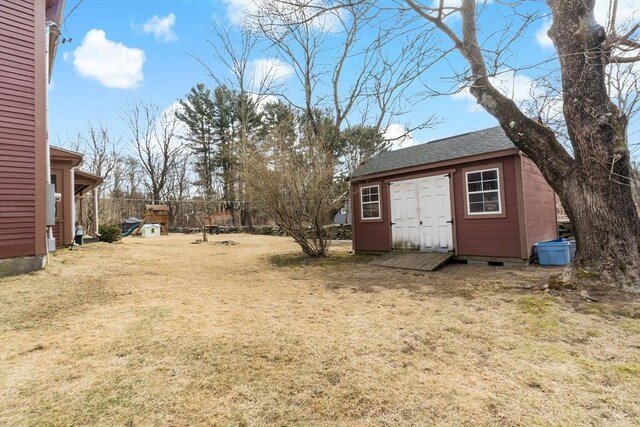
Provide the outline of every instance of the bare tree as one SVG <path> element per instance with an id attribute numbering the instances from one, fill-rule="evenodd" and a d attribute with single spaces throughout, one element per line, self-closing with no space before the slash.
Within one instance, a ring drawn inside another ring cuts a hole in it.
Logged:
<path id="1" fill-rule="evenodd" d="M 248 26 L 267 39 L 280 58 L 293 69 L 295 85 L 289 85 L 288 90 L 278 94 L 303 113 L 301 119 L 309 125 L 317 141 L 322 142 L 333 166 L 327 169 L 326 181 L 334 181 L 336 211 L 348 195 L 344 179 L 335 179 L 353 159 L 365 160 L 385 148 L 385 144 L 376 144 L 382 134 L 394 120 L 410 112 L 420 96 L 417 91 L 409 90 L 443 54 L 438 48 L 427 43 L 431 31 L 414 24 L 408 26 L 416 31 L 407 31 L 407 22 L 401 19 L 385 19 L 373 2 L 340 0 L 330 3 L 302 0 L 262 1 L 256 12 L 248 18 Z M 341 135 L 345 130 L 370 129 L 369 149 L 358 143 L 355 132 L 351 131 L 347 137 Z M 434 116 L 425 116 L 407 130 L 405 136 L 414 130 L 431 126 L 434 121 Z"/>
<path id="2" fill-rule="evenodd" d="M 99 195 L 102 196 L 108 186 L 112 185 L 112 174 L 118 161 L 117 146 L 119 141 L 114 138 L 110 133 L 108 127 L 101 122 L 96 123 L 88 122 L 85 131 L 79 134 L 77 142 L 79 148 L 83 146 L 85 154 L 85 159 L 81 168 L 86 171 L 103 178 L 105 185 L 100 188 Z"/>
<path id="3" fill-rule="evenodd" d="M 103 197 L 115 188 L 115 178 L 118 161 L 117 147 L 119 142 L 110 132 L 107 126 L 100 121 L 96 123 L 88 121 L 85 129 L 79 132 L 73 144 L 73 150 L 84 153 L 84 160 L 79 169 L 83 170 L 103 178 L 103 184 L 97 188 L 92 189 L 90 196 L 85 196 L 79 200 L 77 218 L 86 228 L 88 232 L 96 229 L 96 214 L 93 200 L 97 197 L 100 212 L 108 212 L 102 219 L 111 220 Z M 84 199 L 90 199 L 91 203 L 84 203 Z"/>
<path id="4" fill-rule="evenodd" d="M 312 257 L 322 257 L 326 255 L 328 247 L 328 238 L 325 226 L 331 222 L 336 203 L 331 181 L 327 181 L 326 177 L 332 168 L 332 160 L 325 149 L 325 143 L 317 138 L 308 123 L 299 129 L 298 144 L 294 145 L 287 143 L 288 137 L 291 133 L 291 122 L 285 120 L 270 130 L 262 147 L 256 147 L 247 160 L 247 164 L 253 172 L 247 176 L 247 185 L 252 199 L 283 231 L 297 242 L 305 254 Z"/>
<path id="5" fill-rule="evenodd" d="M 249 19 L 251 27 L 267 39 L 285 61 L 292 67 L 302 93 L 303 104 L 297 105 L 287 93 L 280 94 L 304 113 L 315 131 L 319 131 L 314 112 L 319 109 L 331 111 L 335 127 L 341 129 L 346 126 L 370 126 L 381 132 L 395 119 L 410 112 L 419 91 L 407 91 L 435 63 L 447 52 L 427 43 L 432 31 L 402 19 L 388 19 L 373 2 L 340 0 L 327 7 L 325 3 L 305 0 L 263 1 L 258 9 Z M 433 117 L 426 117 L 407 131 L 428 127 L 433 123 Z"/>
<path id="6" fill-rule="evenodd" d="M 241 224 L 251 227 L 252 223 L 251 207 L 247 198 L 247 191 L 245 183 L 245 175 L 250 172 L 244 162 L 261 125 L 260 106 L 272 90 L 280 84 L 275 68 L 265 64 L 259 69 L 251 61 L 251 57 L 259 47 L 259 39 L 255 33 L 246 28 L 235 29 L 231 28 L 225 30 L 220 27 L 214 27 L 216 41 L 210 43 L 214 51 L 215 59 L 223 65 L 233 76 L 229 79 L 220 79 L 209 69 L 210 75 L 221 87 L 231 91 L 233 120 L 229 125 L 228 137 L 234 141 L 227 141 L 227 156 L 236 159 L 235 169 L 229 172 L 234 176 L 235 191 L 225 191 L 226 194 L 236 194 L 240 206 L 235 205 L 236 200 L 232 201 L 228 209 L 233 212 L 238 207 L 240 208 Z"/>
<path id="7" fill-rule="evenodd" d="M 188 210 L 190 217 L 194 219 L 198 225 L 202 233 L 202 237 L 201 241 L 204 243 L 208 242 L 207 225 L 207 219 L 213 211 L 214 205 L 211 200 L 204 198 L 195 197 L 189 200 L 188 206 Z"/>
<path id="8" fill-rule="evenodd" d="M 182 148 L 178 141 L 177 128 L 178 120 L 173 111 L 160 111 L 159 107 L 139 101 L 127 105 L 123 112 L 125 121 L 130 131 L 130 137 L 136 151 L 152 201 L 157 204 L 167 196 L 167 186 L 170 175 L 175 166 L 176 160 L 182 152 Z"/>

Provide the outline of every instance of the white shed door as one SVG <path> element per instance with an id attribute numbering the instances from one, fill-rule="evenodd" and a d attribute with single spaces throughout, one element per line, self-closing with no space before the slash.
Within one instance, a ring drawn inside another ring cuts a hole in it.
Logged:
<path id="1" fill-rule="evenodd" d="M 450 195 L 449 176 L 445 175 L 440 175 L 431 177 L 421 178 L 418 181 L 419 207 L 420 231 L 420 242 L 421 250 L 426 251 L 448 251 L 453 250 L 452 219 Z"/>
<path id="2" fill-rule="evenodd" d="M 409 180 L 390 183 L 392 227 L 392 243 L 394 249 L 420 249 L 420 236 L 418 212 L 417 180 Z"/>
<path id="3" fill-rule="evenodd" d="M 444 252 L 453 250 L 452 218 L 450 196 L 449 178 L 446 174 L 437 176 L 394 182 L 390 184 L 392 226 L 392 240 L 394 249 L 419 249 L 423 251 L 440 251 Z"/>

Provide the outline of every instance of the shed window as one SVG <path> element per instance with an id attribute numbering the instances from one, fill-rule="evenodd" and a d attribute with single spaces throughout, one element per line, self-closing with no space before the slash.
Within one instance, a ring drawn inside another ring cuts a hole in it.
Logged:
<path id="1" fill-rule="evenodd" d="M 362 219 L 380 219 L 380 185 L 361 187 L 361 215 Z"/>
<path id="2" fill-rule="evenodd" d="M 499 172 L 497 168 L 470 172 L 466 172 L 467 197 L 468 215 L 495 214 L 502 213 L 502 209 L 500 197 L 500 193 Z"/>

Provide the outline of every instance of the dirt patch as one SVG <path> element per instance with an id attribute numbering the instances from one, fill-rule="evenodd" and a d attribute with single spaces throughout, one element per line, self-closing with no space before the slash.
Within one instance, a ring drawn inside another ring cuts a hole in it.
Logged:
<path id="1" fill-rule="evenodd" d="M 630 292 L 626 290 L 611 286 L 599 286 L 586 281 L 577 286 L 568 288 L 564 287 L 549 289 L 549 294 L 563 299 L 566 303 L 571 305 L 576 311 L 603 316 L 608 316 L 623 317 L 633 319 L 640 319 L 640 294 L 636 292 Z"/>
<path id="2" fill-rule="evenodd" d="M 578 293 L 544 288 L 552 269 L 451 265 L 432 273 L 397 270 L 367 265 L 368 258 L 350 254 L 348 245 L 335 245 L 327 258 L 313 261 L 299 255 L 296 244 L 284 237 L 237 235 L 232 239 L 240 245 L 189 244 L 194 236 L 174 235 L 157 239 L 125 238 L 122 243 L 85 245 L 75 251 L 58 251 L 45 271 L 0 281 L 0 424 L 5 425 L 518 425 L 632 425 L 640 420 L 640 362 L 638 302 L 630 296 L 619 297 L 594 289 L 587 292 L 599 301 L 588 301 Z"/>

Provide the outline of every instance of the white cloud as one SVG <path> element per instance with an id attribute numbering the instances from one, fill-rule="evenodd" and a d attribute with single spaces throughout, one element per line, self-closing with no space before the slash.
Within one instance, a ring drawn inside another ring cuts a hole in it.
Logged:
<path id="1" fill-rule="evenodd" d="M 408 147 L 416 145 L 418 143 L 406 129 L 403 125 L 396 123 L 391 123 L 386 128 L 383 133 L 383 138 L 386 140 L 391 141 L 391 149 L 399 149 Z"/>
<path id="2" fill-rule="evenodd" d="M 252 77 L 252 82 L 255 87 L 263 86 L 267 86 L 271 83 L 280 83 L 289 78 L 294 74 L 294 70 L 292 66 L 276 58 L 261 58 L 251 62 L 250 66 Z"/>
<path id="3" fill-rule="evenodd" d="M 181 121 L 176 118 L 176 113 L 183 112 L 183 108 L 179 102 L 175 101 L 163 110 L 160 115 L 159 119 L 168 122 L 175 120 L 175 134 L 179 137 L 187 137 L 188 133 L 188 129 L 186 125 Z"/>
<path id="4" fill-rule="evenodd" d="M 249 96 L 255 101 L 257 101 L 257 109 L 258 113 L 263 111 L 265 106 L 270 103 L 276 103 L 278 102 L 278 98 L 276 96 L 272 95 L 259 95 L 255 93 L 250 93 Z"/>
<path id="5" fill-rule="evenodd" d="M 73 63 L 76 71 L 80 76 L 97 80 L 106 87 L 113 88 L 129 89 L 137 87 L 142 83 L 144 78 L 142 68 L 146 58 L 143 50 L 128 47 L 121 43 L 107 39 L 104 30 L 92 29 L 85 36 L 80 46 L 73 51 Z"/>
<path id="6" fill-rule="evenodd" d="M 164 17 L 159 17 L 155 15 L 146 22 L 142 27 L 142 31 L 147 34 L 154 34 L 155 39 L 158 41 L 168 42 L 177 40 L 177 36 L 173 30 L 176 21 L 176 17 L 174 13 L 170 13 Z"/>
<path id="7" fill-rule="evenodd" d="M 550 49 L 554 47 L 553 41 L 551 39 L 547 34 L 547 33 L 551 26 L 551 22 L 549 19 L 545 19 L 542 26 L 536 34 L 536 38 L 538 42 L 543 49 Z"/>
<path id="8" fill-rule="evenodd" d="M 534 81 L 529 77 L 520 73 L 514 77 L 513 73 L 502 73 L 497 76 L 489 78 L 491 84 L 516 103 L 519 104 L 537 95 L 537 91 L 534 87 Z M 483 110 L 481 106 L 477 104 L 476 100 L 470 92 L 467 86 L 463 90 L 450 96 L 455 100 L 469 103 L 469 112 L 475 112 Z"/>
<path id="9" fill-rule="evenodd" d="M 626 28 L 631 21 L 640 16 L 640 5 L 637 0 L 618 0 L 618 7 L 616 15 L 616 28 L 620 30 L 621 29 Z M 608 29 L 608 24 L 609 12 L 611 1 L 601 0 L 595 2 L 594 12 L 595 18 L 598 23 Z"/>
<path id="10" fill-rule="evenodd" d="M 233 25 L 238 25 L 243 23 L 246 17 L 258 11 L 258 0 L 223 0 L 226 4 L 227 16 Z"/>

